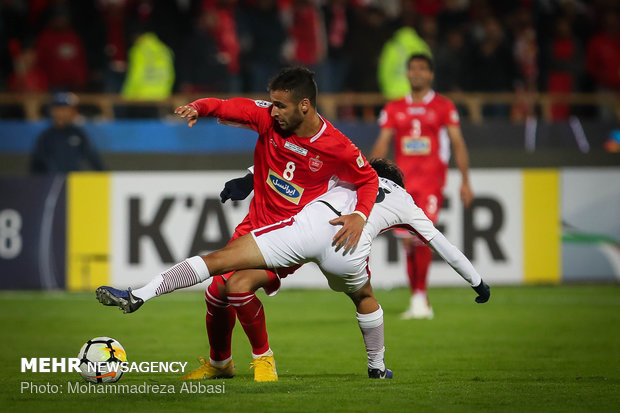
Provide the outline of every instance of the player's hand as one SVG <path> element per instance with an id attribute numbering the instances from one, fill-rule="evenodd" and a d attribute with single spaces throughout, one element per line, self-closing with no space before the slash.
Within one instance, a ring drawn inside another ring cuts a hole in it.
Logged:
<path id="1" fill-rule="evenodd" d="M 472 287 L 474 290 L 478 295 L 475 299 L 476 303 L 486 303 L 489 299 L 491 294 L 489 285 L 487 284 L 482 280 L 481 281 L 481 282 L 477 287 Z"/>
<path id="2" fill-rule="evenodd" d="M 229 199 L 236 201 L 242 200 L 246 198 L 252 192 L 253 188 L 253 173 L 248 173 L 247 175 L 241 178 L 237 178 L 226 182 L 223 189 L 220 194 L 222 204 Z"/>
<path id="3" fill-rule="evenodd" d="M 336 251 L 342 248 L 345 248 L 345 254 L 356 247 L 362 233 L 366 221 L 358 213 L 351 213 L 353 214 L 346 215 L 330 220 L 329 223 L 333 225 L 342 225 L 342 227 L 336 234 L 333 239 L 333 243 L 336 247 Z"/>
<path id="4" fill-rule="evenodd" d="M 178 115 L 182 118 L 188 119 L 188 126 L 191 127 L 197 122 L 198 118 L 198 113 L 196 109 L 191 106 L 187 105 L 183 105 L 176 108 L 174 113 Z"/>
<path id="5" fill-rule="evenodd" d="M 473 192 L 469 184 L 470 183 L 464 183 L 461 185 L 460 192 L 460 196 L 461 200 L 466 208 L 468 208 L 473 200 L 474 197 Z"/>

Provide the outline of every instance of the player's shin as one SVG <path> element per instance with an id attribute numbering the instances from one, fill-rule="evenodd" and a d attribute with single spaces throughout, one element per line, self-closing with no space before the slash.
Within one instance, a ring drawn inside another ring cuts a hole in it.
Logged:
<path id="1" fill-rule="evenodd" d="M 357 313 L 357 318 L 363 337 L 365 343 L 368 360 L 368 369 L 378 369 L 381 371 L 385 371 L 384 356 L 385 351 L 384 342 L 384 333 L 383 310 L 379 305 L 379 309 L 369 314 L 363 314 Z"/>
<path id="2" fill-rule="evenodd" d="M 262 356 L 270 350 L 268 340 L 268 336 L 266 328 L 265 316 L 262 303 L 253 292 L 239 293 L 228 292 L 228 300 L 235 309 L 239 320 L 249 340 L 252 347 L 253 357 Z"/>
<path id="3" fill-rule="evenodd" d="M 236 319 L 236 311 L 228 302 L 226 295 L 223 291 L 224 279 L 220 276 L 215 276 L 213 281 L 206 291 L 205 297 L 207 306 L 206 323 L 207 332 L 210 346 L 210 355 L 211 363 L 215 365 L 224 364 L 231 359 L 231 344 L 232 334 Z"/>
<path id="4" fill-rule="evenodd" d="M 195 256 L 187 259 L 165 271 L 160 274 L 143 287 L 132 291 L 133 295 L 146 301 L 156 296 L 172 292 L 177 289 L 192 286 L 204 281 L 210 277 L 210 273 L 203 259 L 199 256 Z"/>

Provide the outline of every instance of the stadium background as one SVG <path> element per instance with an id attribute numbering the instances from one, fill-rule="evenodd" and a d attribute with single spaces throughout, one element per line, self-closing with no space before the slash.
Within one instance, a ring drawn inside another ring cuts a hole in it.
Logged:
<path id="1" fill-rule="evenodd" d="M 219 204 L 218 193 L 226 180 L 242 175 L 251 162 L 255 134 L 203 119 L 191 130 L 170 115 L 175 106 L 206 95 L 264 97 L 265 73 L 287 64 L 304 64 L 316 71 L 320 92 L 319 108 L 367 154 L 378 133 L 375 117 L 385 100 L 376 76 L 382 48 L 399 28 L 412 25 L 437 57 L 437 89 L 454 99 L 462 116 L 463 130 L 471 157 L 472 187 L 478 199 L 470 212 L 462 210 L 457 194 L 458 173 L 451 170 L 440 224 L 449 239 L 465 252 L 491 285 L 598 283 L 609 290 L 607 312 L 618 308 L 616 284 L 620 278 L 620 79 L 608 80 L 607 72 L 620 73 L 620 58 L 596 65 L 596 53 L 609 38 L 619 57 L 618 8 L 614 1 L 382 1 L 345 1 L 347 26 L 342 44 L 329 37 L 336 2 L 288 1 L 7 1 L 0 3 L 0 289 L 7 308 L 24 296 L 13 290 L 88 291 L 105 282 L 121 286 L 140 284 L 184 257 L 223 246 L 247 208 L 247 202 Z M 80 96 L 80 123 L 104 158 L 106 173 L 79 172 L 54 176 L 29 175 L 29 154 L 39 133 L 50 124 L 47 120 L 50 92 L 71 90 Z M 122 88 L 133 31 L 152 30 L 174 53 L 175 82 L 165 96 L 146 101 L 125 95 Z M 34 52 L 50 18 L 69 15 L 70 29 L 83 44 L 84 61 L 74 83 L 57 83 L 45 70 L 58 71 L 58 67 L 32 67 L 21 73 L 23 60 Z M 377 239 L 371 262 L 375 287 L 390 289 L 407 285 L 401 246 L 389 235 Z M 256 41 L 264 32 L 249 22 L 248 16 L 279 22 L 282 30 L 276 46 Z M 327 288 L 315 269 L 307 268 L 284 282 L 284 287 Z M 461 279 L 442 263 L 434 262 L 430 277 L 431 286 L 463 286 Z M 192 61 L 183 45 L 187 42 L 200 57 L 201 77 L 188 69 Z M 501 35 L 490 56 L 480 57 L 487 40 L 499 31 Z M 300 38 L 293 22 L 308 23 L 312 39 Z M 450 308 L 449 294 L 439 288 L 438 304 Z M 539 289 L 539 293 L 572 296 L 573 291 Z M 216 17 L 207 31 L 200 30 L 200 18 Z M 276 48 L 276 60 L 260 59 Z M 393 293 L 406 305 L 402 289 Z M 218 37 L 233 33 L 234 43 Z M 14 369 L 13 361 L 5 359 L 6 368 Z M 617 365 L 617 357 L 610 356 L 610 366 Z M 35 82 L 20 82 L 21 74 Z M 26 305 L 39 299 L 24 297 Z M 575 52 L 566 57 L 565 46 Z"/>

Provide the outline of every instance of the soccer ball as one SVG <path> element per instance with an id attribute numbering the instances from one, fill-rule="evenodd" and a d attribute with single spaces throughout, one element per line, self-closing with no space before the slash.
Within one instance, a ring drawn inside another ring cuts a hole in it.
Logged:
<path id="1" fill-rule="evenodd" d="M 77 355 L 80 360 L 80 375 L 87 381 L 95 383 L 112 383 L 117 381 L 122 377 L 123 373 L 117 363 L 126 362 L 127 358 L 125 350 L 117 340 L 109 337 L 95 337 L 84 344 Z"/>

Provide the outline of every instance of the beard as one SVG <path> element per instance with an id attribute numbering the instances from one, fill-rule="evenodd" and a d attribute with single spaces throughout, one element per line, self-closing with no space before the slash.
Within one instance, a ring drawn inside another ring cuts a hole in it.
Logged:
<path id="1" fill-rule="evenodd" d="M 286 123 L 277 125 L 284 131 L 290 133 L 297 129 L 304 119 L 303 113 L 300 111 L 298 111 L 287 120 Z"/>

